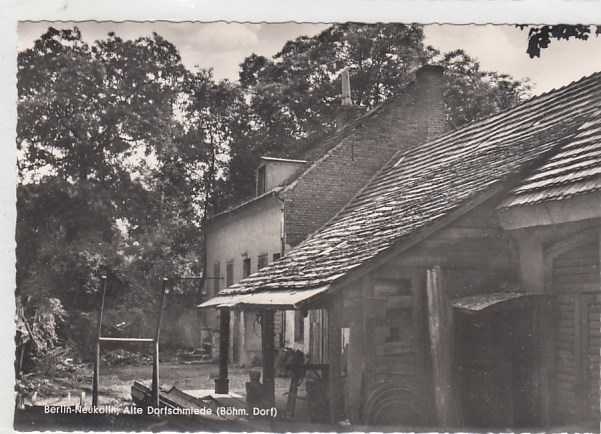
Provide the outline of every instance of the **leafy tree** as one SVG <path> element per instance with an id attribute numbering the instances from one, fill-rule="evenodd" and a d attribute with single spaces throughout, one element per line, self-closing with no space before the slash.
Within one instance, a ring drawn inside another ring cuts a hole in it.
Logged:
<path id="1" fill-rule="evenodd" d="M 434 55 L 433 60 L 445 67 L 445 92 L 444 96 L 447 121 L 451 127 L 455 128 L 475 120 L 510 108 L 522 101 L 529 92 L 531 88 L 528 80 L 515 80 L 510 75 L 493 71 L 486 71 L 482 69 L 478 61 L 470 56 L 462 50 L 457 50 L 442 54 L 432 49 Z"/>
<path id="2" fill-rule="evenodd" d="M 175 47 L 156 34 L 151 38 L 141 38 L 135 41 L 124 41 L 111 33 L 108 38 L 90 47 L 82 39 L 78 28 L 59 31 L 51 27 L 35 44 L 33 48 L 19 53 L 18 86 L 19 97 L 18 114 L 18 146 L 25 154 L 21 173 L 45 167 L 55 174 L 71 181 L 91 180 L 111 186 L 119 182 L 128 182 L 127 157 L 142 150 L 146 155 L 160 150 L 172 141 L 172 117 L 184 71 Z"/>
<path id="3" fill-rule="evenodd" d="M 223 209 L 227 204 L 228 195 L 231 194 L 226 185 L 230 175 L 228 162 L 235 149 L 234 143 L 241 140 L 249 131 L 249 119 L 244 95 L 238 86 L 226 80 L 215 82 L 210 71 L 201 70 L 188 81 L 187 93 L 190 99 L 186 112 L 186 122 L 190 126 L 184 138 L 186 144 L 185 148 L 198 152 L 196 160 L 199 164 L 194 173 L 201 174 L 201 188 L 198 192 L 202 206 L 202 212 L 198 214 L 206 217 Z"/>
<path id="4" fill-rule="evenodd" d="M 196 185 L 187 183 L 195 162 L 176 156 L 184 129 L 180 122 L 184 101 L 183 94 L 187 73 L 174 46 L 157 35 L 125 41 L 110 32 L 107 38 L 90 45 L 84 42 L 78 29 L 57 30 L 50 27 L 31 48 L 18 54 L 18 133 L 17 140 L 20 183 L 17 194 L 17 296 L 32 295 L 34 304 L 47 297 L 57 297 L 69 312 L 97 307 L 95 294 L 100 286 L 100 275 L 108 274 L 113 305 L 122 308 L 150 305 L 157 295 L 145 285 L 136 284 L 140 279 L 193 272 L 199 261 L 193 245 L 200 232 L 192 217 L 195 212 L 192 192 Z"/>
<path id="5" fill-rule="evenodd" d="M 315 37 L 302 36 L 286 43 L 282 50 L 271 59 L 253 55 L 247 58 L 241 66 L 240 83 L 250 96 L 253 126 L 270 139 L 265 149 L 276 148 L 292 138 L 300 139 L 323 134 L 332 128 L 339 104 L 340 82 L 339 76 L 342 69 L 349 68 L 352 77 L 353 97 L 354 104 L 369 109 L 401 90 L 411 81 L 411 73 L 427 59 L 428 54 L 423 45 L 423 31 L 421 26 L 397 24 L 363 25 L 348 23 L 331 26 Z"/>
<path id="6" fill-rule="evenodd" d="M 601 33 L 601 26 L 579 25 L 571 25 L 560 24 L 556 25 L 550 25 L 530 27 L 525 25 L 517 25 L 522 29 L 529 27 L 528 41 L 528 45 L 527 52 L 531 58 L 540 57 L 541 50 L 547 48 L 553 39 L 560 40 L 568 40 L 571 38 L 587 41 L 594 26 L 596 37 Z"/>

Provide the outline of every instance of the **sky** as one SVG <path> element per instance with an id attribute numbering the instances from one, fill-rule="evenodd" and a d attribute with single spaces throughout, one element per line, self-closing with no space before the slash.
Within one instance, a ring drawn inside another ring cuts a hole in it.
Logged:
<path id="1" fill-rule="evenodd" d="M 533 85 L 533 94 L 539 94 L 564 85 L 601 69 L 601 37 L 592 36 L 588 41 L 573 40 L 565 41 L 553 40 L 549 47 L 542 51 L 540 58 L 530 59 L 525 51 L 527 46 L 527 30 L 522 30 L 511 25 L 436 25 L 425 25 L 426 43 L 444 52 L 460 48 L 479 60 L 483 69 L 507 73 L 518 79 L 529 77 Z M 198 66 L 204 68 L 213 68 L 214 78 L 234 80 L 238 78 L 239 65 L 245 57 L 253 53 L 270 57 L 280 50 L 286 41 L 302 35 L 314 35 L 326 28 L 328 24 L 292 23 L 279 24 L 259 23 L 233 23 L 219 22 L 209 23 L 191 22 L 179 23 L 163 22 L 80 22 L 76 24 L 82 32 L 84 39 L 89 42 L 103 38 L 110 30 L 125 39 L 149 35 L 156 32 L 174 44 L 180 52 L 185 66 L 191 70 Z M 34 40 L 42 34 L 51 23 L 56 27 L 70 27 L 75 23 L 21 22 L 18 27 L 18 49 L 22 50 L 32 46 Z"/>

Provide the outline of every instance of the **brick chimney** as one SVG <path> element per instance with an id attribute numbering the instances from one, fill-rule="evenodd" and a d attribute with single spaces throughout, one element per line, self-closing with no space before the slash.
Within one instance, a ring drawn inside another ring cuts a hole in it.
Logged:
<path id="1" fill-rule="evenodd" d="M 447 131 L 447 125 L 444 107 L 444 80 L 443 76 L 444 70 L 443 66 L 431 65 L 425 65 L 416 71 L 416 112 L 417 134 L 418 143 L 428 141 L 443 134 Z"/>
<path id="2" fill-rule="evenodd" d="M 348 124 L 360 116 L 363 111 L 360 107 L 353 106 L 351 98 L 351 93 L 349 71 L 345 69 L 341 74 L 342 88 L 341 103 L 341 107 L 336 117 L 336 132 L 340 131 Z"/>

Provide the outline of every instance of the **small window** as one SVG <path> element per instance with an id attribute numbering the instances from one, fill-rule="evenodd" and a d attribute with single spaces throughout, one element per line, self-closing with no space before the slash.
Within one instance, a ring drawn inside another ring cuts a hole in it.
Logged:
<path id="1" fill-rule="evenodd" d="M 295 310 L 294 333 L 294 339 L 296 343 L 302 343 L 304 340 L 304 316 L 302 312 L 303 311 Z"/>
<path id="2" fill-rule="evenodd" d="M 281 254 L 279 253 L 274 253 L 273 256 L 273 260 L 274 262 L 278 260 L 279 258 L 280 260 Z"/>
<path id="3" fill-rule="evenodd" d="M 257 170 L 257 196 L 261 195 L 261 194 L 265 193 L 266 187 L 266 166 L 264 165 Z"/>
<path id="4" fill-rule="evenodd" d="M 214 264 L 213 275 L 213 286 L 214 294 L 215 294 L 219 291 L 220 287 L 220 266 L 219 262 Z"/>
<path id="5" fill-rule="evenodd" d="M 243 261 L 243 279 L 251 274 L 251 259 L 249 258 L 245 258 Z"/>
<path id="6" fill-rule="evenodd" d="M 257 266 L 258 270 L 259 270 L 267 265 L 268 261 L 268 256 L 266 253 L 258 256 L 258 261 Z"/>
<path id="7" fill-rule="evenodd" d="M 233 271 L 234 265 L 233 261 L 228 261 L 226 268 L 226 287 L 229 287 L 233 285 Z"/>

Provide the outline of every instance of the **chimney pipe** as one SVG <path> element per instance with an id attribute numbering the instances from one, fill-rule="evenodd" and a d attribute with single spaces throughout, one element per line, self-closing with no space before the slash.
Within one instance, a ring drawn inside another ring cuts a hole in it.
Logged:
<path id="1" fill-rule="evenodd" d="M 357 117 L 361 111 L 361 107 L 354 107 L 351 98 L 350 75 L 348 69 L 344 69 L 341 74 L 342 87 L 341 102 L 341 107 L 336 117 L 336 132 L 340 132 L 343 128 Z"/>
<path id="2" fill-rule="evenodd" d="M 348 107 L 352 106 L 351 95 L 350 82 L 350 78 L 348 69 L 346 69 L 341 73 L 342 87 L 342 107 Z"/>
<path id="3" fill-rule="evenodd" d="M 444 67 L 435 65 L 423 65 L 416 73 L 416 106 L 417 138 L 419 143 L 428 141 L 443 134 L 447 131 L 447 127 L 446 116 L 444 108 Z"/>

